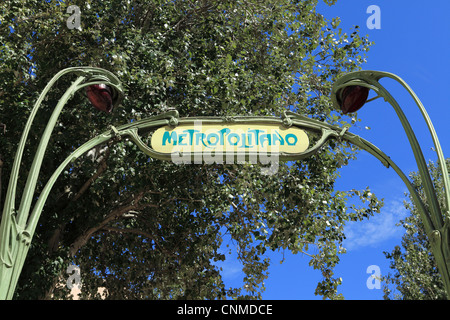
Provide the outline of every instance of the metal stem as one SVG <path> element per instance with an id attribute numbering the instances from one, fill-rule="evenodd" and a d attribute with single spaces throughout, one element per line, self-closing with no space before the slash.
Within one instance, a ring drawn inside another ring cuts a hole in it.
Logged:
<path id="1" fill-rule="evenodd" d="M 48 83 L 40 95 L 34 106 L 28 119 L 21 137 L 13 164 L 4 205 L 0 228 L 0 299 L 11 299 L 13 295 L 34 231 L 36 224 L 27 226 L 28 218 L 33 197 L 44 155 L 53 129 L 63 108 L 75 93 L 78 90 L 86 86 L 99 83 L 106 83 L 111 86 L 117 95 L 116 104 L 120 101 L 122 88 L 117 78 L 109 72 L 103 69 L 87 67 L 66 68 L 56 74 Z M 26 141 L 33 121 L 42 102 L 49 91 L 59 78 L 68 73 L 73 73 L 79 76 L 61 98 L 53 111 L 42 136 L 33 161 L 22 196 L 21 202 L 17 214 L 15 207 L 17 183 Z M 87 79 L 92 81 L 84 83 Z M 37 223 L 37 220 L 32 222 Z"/>
<path id="2" fill-rule="evenodd" d="M 347 86 L 356 85 L 363 86 L 373 90 L 391 104 L 398 116 L 408 138 L 418 166 L 421 179 L 426 196 L 426 201 L 429 207 L 429 211 L 426 210 L 414 193 L 411 193 L 418 208 L 425 226 L 426 232 L 449 298 L 450 298 L 450 211 L 450 185 L 448 171 L 445 160 L 437 135 L 430 119 L 424 107 L 416 95 L 412 90 L 402 79 L 395 75 L 390 73 L 375 71 L 359 71 L 357 72 L 349 73 L 340 78 L 333 86 L 332 97 L 333 102 L 338 108 L 337 95 L 339 90 Z M 379 82 L 380 79 L 385 77 L 390 78 L 400 83 L 408 92 L 413 98 L 419 108 L 431 134 L 437 155 L 444 185 L 444 191 L 445 203 L 443 208 L 441 209 L 435 189 L 422 151 L 415 135 L 404 113 L 397 102 L 393 97 Z"/>

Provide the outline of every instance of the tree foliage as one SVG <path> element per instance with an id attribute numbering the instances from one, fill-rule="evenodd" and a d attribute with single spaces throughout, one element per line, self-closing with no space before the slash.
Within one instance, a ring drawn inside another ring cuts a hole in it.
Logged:
<path id="1" fill-rule="evenodd" d="M 405 229 L 405 233 L 402 238 L 401 246 L 396 246 L 393 251 L 384 253 L 387 259 L 390 259 L 391 263 L 390 268 L 395 271 L 389 274 L 383 278 L 384 285 L 383 290 L 385 299 L 412 300 L 447 300 L 447 294 L 435 260 L 432 251 L 428 238 L 425 232 L 422 220 L 416 206 L 415 206 L 412 197 L 411 202 L 404 205 L 410 211 L 410 215 L 398 223 Z M 442 172 L 435 163 L 430 162 L 429 166 L 429 170 L 433 179 L 435 188 L 442 209 L 444 206 L 444 183 L 442 179 Z M 425 204 L 426 199 L 419 173 L 412 173 L 410 176 L 414 186 Z M 450 160 L 447 158 L 447 165 L 450 164 Z"/>
<path id="2" fill-rule="evenodd" d="M 259 166 L 247 164 L 221 165 L 179 165 L 148 158 L 126 139 L 112 141 L 72 163 L 56 183 L 42 213 L 16 292 L 16 299 L 69 298 L 69 290 L 64 286 L 66 266 L 73 263 L 81 267 L 82 298 L 98 298 L 97 289 L 102 286 L 110 299 L 188 299 L 257 298 L 261 296 L 270 261 L 265 255 L 266 250 L 287 250 L 311 254 L 310 265 L 324 275 L 315 293 L 326 298 L 337 298 L 340 279 L 332 273 L 342 251 L 345 221 L 365 219 L 379 209 L 380 204 L 371 192 L 355 191 L 369 205 L 358 208 L 347 208 L 346 201 L 353 193 L 333 190 L 339 169 L 355 156 L 356 150 L 333 141 L 315 155 L 302 161 L 280 164 L 276 175 L 262 175 Z M 37 196 L 54 170 L 78 145 L 107 130 L 109 125 L 118 125 L 176 108 L 182 116 L 280 115 L 286 108 L 326 122 L 345 125 L 348 119 L 333 111 L 329 96 L 334 79 L 343 73 L 358 69 L 371 43 L 356 30 L 347 33 L 339 28 L 339 18 L 328 21 L 316 11 L 317 1 L 202 0 L 152 1 L 136 0 L 70 1 L 81 9 L 81 29 L 68 29 L 67 3 L 61 1 L 5 0 L 0 5 L 0 120 L 7 128 L 1 135 L 0 147 L 3 164 L 1 189 L 4 196 L 17 144 L 31 107 L 46 84 L 59 70 L 69 67 L 90 65 L 107 69 L 119 77 L 126 89 L 124 103 L 109 116 L 92 109 L 82 93 L 77 93 L 62 112 L 47 150 L 38 185 Z M 18 187 L 23 187 L 36 145 L 53 107 L 73 79 L 62 78 L 54 88 L 37 116 L 25 153 Z M 245 273 L 245 288 L 226 288 L 215 262 L 226 259 L 221 250 L 224 233 L 231 237 Z"/>

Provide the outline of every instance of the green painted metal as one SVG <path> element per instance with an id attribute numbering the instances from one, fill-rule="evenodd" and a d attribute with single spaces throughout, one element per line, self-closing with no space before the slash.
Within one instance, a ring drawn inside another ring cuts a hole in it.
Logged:
<path id="1" fill-rule="evenodd" d="M 35 104 L 28 119 L 21 137 L 13 164 L 5 201 L 0 229 L 0 299 L 11 299 L 24 262 L 28 248 L 32 238 L 35 226 L 30 226 L 28 219 L 31 203 L 45 151 L 53 129 L 62 109 L 78 90 L 90 85 L 104 83 L 109 85 L 113 90 L 113 97 L 116 105 L 120 103 L 123 91 L 119 80 L 111 73 L 103 69 L 88 67 L 78 67 L 65 69 L 56 74 L 45 87 Z M 62 77 L 69 74 L 74 74 L 78 76 L 61 98 L 51 115 L 38 146 L 22 196 L 19 209 L 15 208 L 17 181 L 21 165 L 20 165 L 26 141 L 36 114 L 40 107 L 43 100 L 53 85 Z"/>
<path id="2" fill-rule="evenodd" d="M 421 203 L 420 199 L 414 199 L 420 213 L 425 226 L 426 232 L 429 238 L 435 258 L 447 292 L 448 297 L 450 298 L 450 240 L 449 236 L 450 232 L 450 184 L 449 173 L 439 140 L 433 125 L 423 105 L 417 96 L 406 82 L 398 76 L 388 72 L 372 71 L 358 71 L 349 73 L 338 79 L 333 86 L 332 95 L 332 99 L 335 106 L 339 109 L 338 97 L 342 89 L 348 86 L 357 85 L 365 87 L 374 90 L 378 95 L 371 100 L 382 97 L 393 107 L 406 133 L 416 160 L 421 178 L 426 197 L 429 210 Z M 384 86 L 378 82 L 383 78 L 389 78 L 401 84 L 411 96 L 420 110 L 431 134 L 437 155 L 444 185 L 444 193 L 445 201 L 443 209 L 440 207 L 428 168 L 421 149 L 416 137 L 404 113 L 397 102 Z"/>
<path id="3" fill-rule="evenodd" d="M 12 299 L 17 282 L 42 210 L 54 184 L 61 173 L 70 163 L 94 147 L 106 143 L 112 139 L 128 139 L 134 142 L 142 152 L 153 158 L 171 161 L 172 155 L 157 152 L 143 142 L 142 137 L 164 126 L 171 126 L 175 127 L 180 124 L 192 124 L 196 121 L 200 121 L 204 124 L 249 123 L 274 124 L 288 127 L 295 126 L 317 136 L 313 145 L 303 152 L 295 154 L 280 153 L 276 155 L 279 161 L 299 160 L 319 152 L 326 142 L 332 139 L 340 141 L 347 141 L 372 154 L 387 167 L 392 167 L 406 185 L 421 213 L 425 224 L 431 238 L 441 250 L 446 251 L 445 241 L 441 241 L 439 237 L 448 239 L 448 222 L 439 229 L 435 228 L 435 221 L 439 221 L 427 212 L 425 205 L 422 201 L 407 177 L 392 160 L 373 144 L 354 134 L 349 132 L 347 127 L 343 128 L 315 120 L 290 112 L 286 112 L 280 117 L 252 117 L 240 116 L 223 118 L 217 117 L 181 118 L 176 110 L 112 128 L 106 132 L 95 137 L 82 145 L 60 164 L 43 188 L 33 209 L 31 211 L 31 198 L 34 193 L 40 167 L 51 132 L 63 107 L 70 99 L 76 91 L 83 87 L 94 84 L 104 83 L 113 87 L 119 99 L 122 93 L 122 88 L 118 79 L 108 72 L 97 68 L 70 68 L 60 72 L 50 81 L 35 104 L 22 136 L 14 162 L 3 212 L 0 234 L 0 299 Z M 24 145 L 34 117 L 44 97 L 55 82 L 62 76 L 70 73 L 77 74 L 77 78 L 63 96 L 56 107 L 44 133 L 33 163 L 21 201 L 21 205 L 17 211 L 14 207 L 16 196 L 16 187 Z M 336 84 L 334 91 L 350 83 L 361 82 L 360 78 L 343 77 Z M 250 152 L 243 154 L 231 154 L 237 158 L 242 155 L 247 159 L 255 159 Z M 375 91 L 385 93 L 374 84 L 367 82 Z M 189 154 L 191 160 L 195 159 L 196 153 Z M 224 152 L 221 156 L 231 156 Z M 434 255 L 440 255 L 437 250 Z"/>

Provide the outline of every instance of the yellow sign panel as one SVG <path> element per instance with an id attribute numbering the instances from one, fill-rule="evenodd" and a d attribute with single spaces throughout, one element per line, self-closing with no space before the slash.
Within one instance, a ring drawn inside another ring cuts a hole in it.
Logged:
<path id="1" fill-rule="evenodd" d="M 202 124 L 201 121 L 195 121 L 194 124 L 181 124 L 175 128 L 168 126 L 157 129 L 153 134 L 151 141 L 152 148 L 157 152 L 166 153 L 180 152 L 185 153 L 209 153 L 214 152 L 239 153 L 247 153 L 252 152 L 263 153 L 300 153 L 305 151 L 309 145 L 309 140 L 307 135 L 304 130 L 294 127 L 287 128 L 281 125 L 255 124 Z"/>

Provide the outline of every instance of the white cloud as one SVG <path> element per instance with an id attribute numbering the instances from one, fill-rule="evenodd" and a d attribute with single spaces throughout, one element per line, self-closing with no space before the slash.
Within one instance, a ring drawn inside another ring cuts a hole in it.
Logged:
<path id="1" fill-rule="evenodd" d="M 225 255 L 225 261 L 212 261 L 210 262 L 219 268 L 222 268 L 221 273 L 224 281 L 240 280 L 244 277 L 244 273 L 242 270 L 243 267 L 240 261 L 238 260 L 235 245 L 231 239 L 230 235 L 226 234 L 225 228 L 223 228 L 223 242 L 219 252 Z"/>
<path id="2" fill-rule="evenodd" d="M 241 280 L 244 274 L 242 270 L 242 266 L 240 262 L 236 259 L 235 258 L 230 256 L 231 255 L 227 255 L 225 261 L 222 261 L 214 263 L 217 266 L 222 268 L 222 272 L 221 273 L 225 281 L 239 278 Z"/>
<path id="3" fill-rule="evenodd" d="M 347 224 L 344 230 L 345 230 L 346 239 L 344 242 L 344 247 L 348 250 L 354 250 L 365 247 L 373 247 L 382 243 L 383 242 L 396 238 L 400 239 L 403 233 L 403 229 L 395 225 L 401 220 L 406 217 L 407 211 L 404 207 L 403 201 L 399 200 L 392 200 L 382 208 L 380 213 L 376 214 L 368 220 L 353 222 Z"/>

